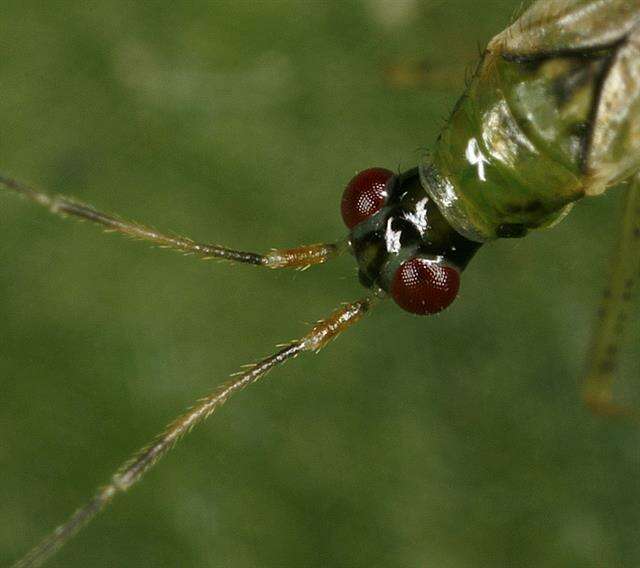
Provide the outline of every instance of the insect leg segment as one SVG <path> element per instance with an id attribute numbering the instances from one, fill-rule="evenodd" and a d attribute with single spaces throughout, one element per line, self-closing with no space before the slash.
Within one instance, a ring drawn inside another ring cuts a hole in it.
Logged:
<path id="1" fill-rule="evenodd" d="M 174 250 L 188 254 L 193 254 L 205 259 L 223 260 L 272 268 L 299 268 L 322 263 L 341 252 L 345 246 L 337 244 L 314 244 L 291 249 L 275 249 L 266 254 L 236 250 L 213 244 L 200 243 L 186 237 L 163 233 L 144 225 L 124 220 L 116 216 L 103 213 L 86 204 L 62 195 L 52 195 L 0 174 L 0 185 L 12 190 L 34 202 L 45 207 L 51 212 L 62 217 L 71 216 L 100 225 L 108 231 L 116 232 L 137 239 L 150 242 L 160 247 Z"/>
<path id="2" fill-rule="evenodd" d="M 375 296 L 346 304 L 336 310 L 327 318 L 316 323 L 310 331 L 302 337 L 236 375 L 233 379 L 199 401 L 190 409 L 167 426 L 165 430 L 118 469 L 107 485 L 98 489 L 92 499 L 74 513 L 67 521 L 52 532 L 25 556 L 15 564 L 13 568 L 33 568 L 41 565 L 99 513 L 117 494 L 125 491 L 136 483 L 186 434 L 194 427 L 204 421 L 229 399 L 234 394 L 265 376 L 269 371 L 304 352 L 317 352 L 329 342 L 361 319 L 369 310 L 378 298 Z"/>
<path id="3" fill-rule="evenodd" d="M 633 294 L 640 276 L 640 174 L 637 174 L 624 199 L 620 236 L 610 269 L 609 280 L 605 290 L 597 321 L 592 337 L 586 376 L 583 388 L 583 397 L 589 409 L 598 414 L 640 417 L 638 413 L 613 401 L 612 389 L 619 358 L 619 353 L 629 315 Z"/>

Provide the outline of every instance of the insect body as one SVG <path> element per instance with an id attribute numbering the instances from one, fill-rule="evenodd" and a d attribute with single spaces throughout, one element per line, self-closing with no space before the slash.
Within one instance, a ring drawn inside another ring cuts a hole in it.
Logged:
<path id="1" fill-rule="evenodd" d="M 527 230 L 552 224 L 562 218 L 572 203 L 586 195 L 598 195 L 607 188 L 635 175 L 640 167 L 640 27 L 640 2 L 626 0 L 574 2 L 540 2 L 531 7 L 518 21 L 491 41 L 465 97 L 460 100 L 436 147 L 433 164 L 423 164 L 421 170 L 423 182 L 430 190 L 447 218 L 458 231 L 478 241 L 507 236 L 523 236 Z"/>
<path id="2" fill-rule="evenodd" d="M 562 219 L 577 200 L 588 195 L 599 195 L 612 185 L 635 178 L 640 165 L 640 2 L 612 1 L 537 2 L 518 21 L 491 41 L 464 96 L 460 100 L 438 140 L 432 159 L 420 165 L 420 188 L 414 171 L 390 179 L 385 195 L 371 215 L 352 229 L 351 241 L 361 266 L 361 279 L 389 292 L 405 270 L 411 272 L 413 280 L 435 278 L 427 271 L 418 276 L 415 263 L 450 264 L 462 271 L 480 243 L 502 237 L 523 237 L 529 230 L 552 225 Z M 409 298 L 405 295 L 422 294 L 417 289 L 392 292 L 398 303 L 417 313 L 433 313 L 427 298 Z M 585 25 L 595 27 L 594 20 L 607 20 L 615 29 L 597 33 L 591 38 L 583 37 Z M 400 207 L 400 214 L 390 215 L 389 208 Z"/>
<path id="3" fill-rule="evenodd" d="M 371 291 L 368 297 L 343 306 L 304 335 L 251 367 L 197 403 L 124 464 L 90 500 L 15 565 L 23 567 L 40 565 L 110 502 L 139 481 L 178 440 L 222 405 L 228 398 L 283 363 L 302 353 L 318 350 L 365 315 L 378 300 L 390 295 L 404 310 L 420 314 L 436 313 L 447 307 L 457 296 L 461 273 L 484 242 L 498 238 L 523 236 L 531 229 L 546 227 L 561 219 L 573 202 L 586 195 L 596 195 L 617 182 L 630 181 L 619 247 L 593 345 L 585 398 L 596 411 L 627 414 L 627 409 L 612 403 L 611 388 L 620 339 L 640 259 L 640 202 L 637 173 L 640 162 L 640 76 L 639 39 L 640 1 L 540 1 L 532 5 L 512 26 L 491 41 L 474 78 L 439 139 L 431 160 L 401 175 L 378 168 L 363 171 L 350 182 L 343 195 L 342 214 L 350 235 L 346 242 L 273 250 L 265 254 L 240 251 L 163 233 L 143 225 L 127 222 L 69 198 L 46 193 L 2 175 L 0 184 L 56 214 L 88 220 L 107 229 L 183 252 L 275 269 L 319 264 L 348 248 L 355 255 L 362 284 Z"/>

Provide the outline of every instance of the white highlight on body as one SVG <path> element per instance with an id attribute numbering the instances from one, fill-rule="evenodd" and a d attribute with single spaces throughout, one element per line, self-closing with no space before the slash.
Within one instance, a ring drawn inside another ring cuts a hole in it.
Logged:
<path id="1" fill-rule="evenodd" d="M 450 181 L 449 179 L 445 179 L 443 184 L 443 188 L 444 192 L 441 196 L 442 204 L 445 207 L 451 207 L 458 199 L 454 185 Z"/>
<path id="2" fill-rule="evenodd" d="M 486 177 L 485 164 L 489 163 L 489 161 L 484 155 L 480 149 L 478 142 L 475 138 L 471 138 L 466 146 L 465 156 L 468 162 L 472 165 L 477 165 L 478 176 L 481 181 L 486 181 Z"/>
<path id="3" fill-rule="evenodd" d="M 417 228 L 421 235 L 424 235 L 428 227 L 427 213 L 426 208 L 429 198 L 425 197 L 416 204 L 415 208 L 415 212 L 408 212 L 404 214 L 404 219 L 412 223 Z"/>
<path id="4" fill-rule="evenodd" d="M 393 230 L 392 225 L 392 219 L 388 219 L 386 228 L 385 233 L 385 242 L 387 251 L 391 253 L 398 254 L 401 249 L 401 231 L 397 231 Z"/>

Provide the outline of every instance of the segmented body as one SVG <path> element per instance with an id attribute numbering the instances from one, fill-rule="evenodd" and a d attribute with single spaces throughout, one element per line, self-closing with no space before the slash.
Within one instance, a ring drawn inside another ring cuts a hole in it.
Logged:
<path id="1" fill-rule="evenodd" d="M 596 195 L 635 174 L 640 168 L 640 0 L 539 0 L 507 29 L 492 39 L 464 96 L 460 99 L 438 141 L 432 160 L 421 165 L 420 171 L 423 184 L 453 227 L 468 238 L 481 242 L 500 237 L 522 236 L 530 229 L 548 226 L 560 220 L 574 202 L 586 195 Z"/>

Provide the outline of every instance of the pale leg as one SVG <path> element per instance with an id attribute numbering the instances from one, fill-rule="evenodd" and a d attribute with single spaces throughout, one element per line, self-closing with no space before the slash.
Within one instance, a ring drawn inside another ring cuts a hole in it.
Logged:
<path id="1" fill-rule="evenodd" d="M 591 342 L 586 376 L 584 384 L 583 396 L 586 404 L 595 413 L 605 415 L 640 416 L 636 412 L 614 401 L 612 390 L 627 321 L 630 317 L 631 301 L 640 270 L 640 173 L 633 180 L 624 199 L 619 238 L 610 268 L 608 285 L 605 290 Z"/>

